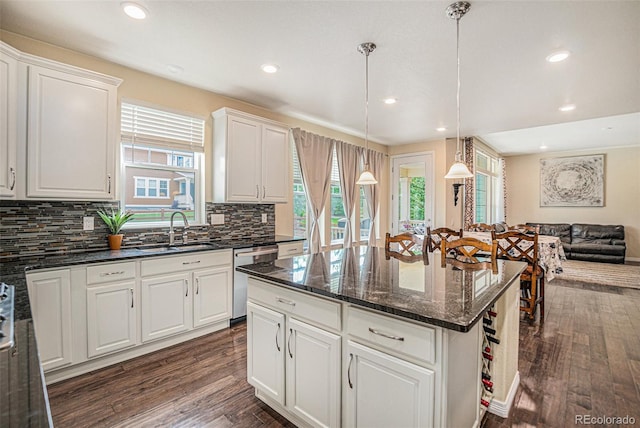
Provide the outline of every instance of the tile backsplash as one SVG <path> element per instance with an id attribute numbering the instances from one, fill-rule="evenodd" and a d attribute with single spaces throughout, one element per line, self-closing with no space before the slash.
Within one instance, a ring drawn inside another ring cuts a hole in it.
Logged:
<path id="1" fill-rule="evenodd" d="M 35 255 L 58 254 L 108 249 L 107 238 L 108 230 L 96 213 L 99 208 L 119 207 L 119 202 L 57 201 L 21 201 L 1 200 L 0 205 L 0 259 Z M 235 239 L 270 236 L 275 235 L 275 207 L 271 204 L 222 204 L 206 203 L 206 222 L 212 214 L 224 214 L 225 220 L 223 225 L 211 225 L 191 226 L 188 230 L 188 241 L 193 242 L 204 242 L 212 240 Z M 148 229 L 138 228 L 123 230 L 124 236 L 123 247 L 130 247 L 168 243 L 168 227 Z M 94 217 L 94 231 L 83 231 L 83 219 L 86 215 Z M 182 228 L 178 225 L 176 241 L 180 243 Z M 262 224 L 262 214 L 267 214 L 267 222 Z"/>

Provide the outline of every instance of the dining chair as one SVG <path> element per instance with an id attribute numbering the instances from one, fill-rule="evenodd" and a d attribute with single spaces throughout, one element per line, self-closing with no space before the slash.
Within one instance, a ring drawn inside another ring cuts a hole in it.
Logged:
<path id="1" fill-rule="evenodd" d="M 479 270 L 491 268 L 493 272 L 497 272 L 497 244 L 494 239 L 490 244 L 474 238 L 462 238 L 450 241 L 441 240 L 441 266 L 445 267 L 448 262 L 459 268 Z"/>
<path id="2" fill-rule="evenodd" d="M 524 233 L 533 235 L 534 234 L 539 234 L 540 227 L 538 226 L 532 226 L 524 224 L 518 224 L 513 226 L 509 226 L 507 231 L 516 231 Z"/>
<path id="3" fill-rule="evenodd" d="M 463 233 L 462 229 L 457 231 L 444 227 L 439 228 L 431 230 L 431 228 L 427 227 L 426 235 L 425 236 L 427 251 L 433 252 L 440 249 L 442 240 L 451 240 L 452 237 L 459 238 L 463 238 Z"/>
<path id="4" fill-rule="evenodd" d="M 540 306 L 540 317 L 541 323 L 544 319 L 544 270 L 540 267 L 538 259 L 538 233 L 532 234 L 511 230 L 503 233 L 492 232 L 492 239 L 497 241 L 497 257 L 510 260 L 523 261 L 527 262 L 527 267 L 520 276 L 521 286 L 521 303 L 525 304 L 520 306 L 520 310 L 527 313 L 530 320 L 535 319 L 535 312 L 538 305 Z"/>
<path id="5" fill-rule="evenodd" d="M 401 254 L 412 256 L 426 254 L 426 239 L 425 239 L 418 235 L 410 233 L 402 233 L 398 235 L 392 236 L 388 233 L 386 233 L 385 240 L 385 251 L 392 251 Z M 394 243 L 398 244 L 398 249 L 391 248 Z"/>
<path id="6" fill-rule="evenodd" d="M 489 232 L 494 230 L 494 227 L 491 225 L 483 223 L 475 223 L 477 224 L 472 224 L 468 227 L 468 231 L 481 232 Z"/>

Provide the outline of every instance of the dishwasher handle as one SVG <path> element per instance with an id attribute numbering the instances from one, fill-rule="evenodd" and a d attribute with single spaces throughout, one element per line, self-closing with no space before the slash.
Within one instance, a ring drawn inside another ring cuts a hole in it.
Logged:
<path id="1" fill-rule="evenodd" d="M 259 251 L 239 252 L 234 255 L 237 257 L 253 257 L 263 255 L 274 254 L 278 253 L 278 249 L 277 248 L 273 249 Z"/>

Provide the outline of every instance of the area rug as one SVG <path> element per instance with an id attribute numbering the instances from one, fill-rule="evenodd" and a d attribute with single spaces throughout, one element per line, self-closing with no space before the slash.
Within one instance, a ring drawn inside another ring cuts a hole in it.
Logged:
<path id="1" fill-rule="evenodd" d="M 591 283 L 640 289 L 640 266 L 634 265 L 615 264 L 569 260 L 562 261 L 563 272 L 556 275 L 556 278 Z"/>

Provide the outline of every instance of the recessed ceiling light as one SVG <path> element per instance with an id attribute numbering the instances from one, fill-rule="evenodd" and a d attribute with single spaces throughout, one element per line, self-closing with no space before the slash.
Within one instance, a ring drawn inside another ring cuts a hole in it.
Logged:
<path id="1" fill-rule="evenodd" d="M 174 64 L 169 64 L 167 67 L 168 71 L 173 74 L 179 74 L 183 72 L 184 70 L 182 67 Z"/>
<path id="2" fill-rule="evenodd" d="M 567 104 L 560 107 L 559 110 L 563 112 L 567 112 L 570 111 L 575 110 L 576 107 L 575 104 Z"/>
<path id="3" fill-rule="evenodd" d="M 447 128 L 445 127 L 440 127 L 436 128 L 436 131 L 441 132 L 443 132 L 447 130 Z"/>
<path id="4" fill-rule="evenodd" d="M 570 52 L 566 50 L 560 50 L 552 52 L 550 55 L 549 54 L 546 58 L 547 61 L 553 63 L 560 62 L 566 59 L 570 56 Z"/>
<path id="5" fill-rule="evenodd" d="M 547 148 L 547 146 L 545 145 L 541 145 L 539 148 L 542 150 L 546 150 Z"/>
<path id="6" fill-rule="evenodd" d="M 271 74 L 275 73 L 279 70 L 279 66 L 278 66 L 274 64 L 263 64 L 261 67 L 261 68 L 265 73 L 269 73 Z"/>
<path id="7" fill-rule="evenodd" d="M 383 100 L 385 104 L 391 105 L 397 103 L 398 100 L 397 99 L 392 97 L 388 97 Z"/>
<path id="8" fill-rule="evenodd" d="M 138 4 L 131 2 L 122 2 L 121 5 L 125 13 L 130 17 L 134 19 L 140 20 L 145 19 L 148 13 L 146 9 Z"/>

